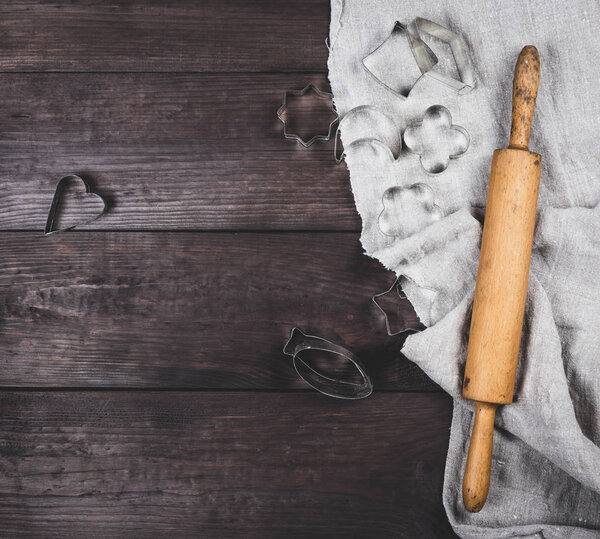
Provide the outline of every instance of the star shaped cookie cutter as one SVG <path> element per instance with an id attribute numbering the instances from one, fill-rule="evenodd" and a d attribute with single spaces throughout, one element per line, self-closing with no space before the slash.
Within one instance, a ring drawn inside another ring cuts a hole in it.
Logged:
<path id="1" fill-rule="evenodd" d="M 396 299 L 403 300 L 408 300 L 407 296 L 403 293 L 400 282 L 400 277 L 397 277 L 389 289 L 383 292 L 376 294 L 372 297 L 372 300 L 384 317 L 387 334 L 390 336 L 394 336 L 411 331 L 418 332 L 422 331 L 422 328 L 416 327 L 403 327 L 397 331 L 393 331 L 391 325 L 389 317 L 387 312 L 380 303 L 381 299 L 379 299 L 392 294 Z"/>
<path id="2" fill-rule="evenodd" d="M 333 102 L 333 94 L 323 91 L 318 88 L 311 82 L 307 86 L 300 90 L 287 90 L 284 94 L 283 103 L 277 111 L 277 115 L 283 126 L 283 134 L 286 139 L 293 139 L 300 143 L 303 147 L 307 148 L 317 141 L 328 141 L 331 137 L 333 129 L 339 119 L 339 115 Z M 335 116 L 334 120 L 330 123 L 326 134 L 317 134 L 306 140 L 305 140 L 298 134 L 288 132 L 288 127 L 286 118 L 285 118 L 288 106 L 287 102 L 289 96 L 298 97 L 302 97 L 313 92 L 317 97 L 331 101 L 331 109 Z"/>

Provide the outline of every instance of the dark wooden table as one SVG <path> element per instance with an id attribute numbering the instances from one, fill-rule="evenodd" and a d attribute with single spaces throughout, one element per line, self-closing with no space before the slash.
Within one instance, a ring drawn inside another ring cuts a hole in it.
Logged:
<path id="1" fill-rule="evenodd" d="M 361 253 L 359 227 L 345 166 L 335 166 L 330 143 L 306 150 L 284 138 L 275 114 L 285 89 L 301 88 L 311 80 L 326 88 L 328 0 L 196 1 L 14 1 L 0 3 L 0 293 L 0 536 L 5 537 L 445 537 L 453 535 L 442 509 L 441 494 L 452 401 L 399 353 L 402 337 L 388 337 L 370 295 L 386 288 L 394 277 Z M 363 357 L 373 375 L 376 393 L 364 401 L 343 402 L 318 395 L 298 380 L 281 349 L 293 325 L 346 344 Z M 62 174 L 86 174 L 111 201 L 110 213 L 83 229 L 44 238 L 42 232 L 55 185 Z"/>

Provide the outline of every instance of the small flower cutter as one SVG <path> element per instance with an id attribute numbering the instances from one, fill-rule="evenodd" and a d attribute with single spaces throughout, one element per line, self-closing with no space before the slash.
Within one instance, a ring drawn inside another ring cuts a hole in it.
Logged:
<path id="1" fill-rule="evenodd" d="M 404 142 L 408 150 L 420 156 L 420 162 L 424 170 L 431 175 L 437 175 L 446 170 L 449 165 L 450 160 L 460 157 L 468 150 L 470 143 L 470 134 L 462 127 L 452 123 L 452 117 L 450 111 L 442 105 L 433 105 L 425 111 L 422 121 L 407 128 L 404 133 Z"/>
<path id="2" fill-rule="evenodd" d="M 363 66 L 383 85 L 405 100 L 422 77 L 428 76 L 451 87 L 460 94 L 466 94 L 475 87 L 474 71 L 470 62 L 465 42 L 461 36 L 442 26 L 429 20 L 418 17 L 406 26 L 397 21 L 388 38 L 362 60 Z M 458 80 L 434 68 L 438 63 L 438 58 L 428 45 L 422 40 L 421 35 L 428 35 L 447 43 L 450 47 L 460 79 Z M 414 69 L 415 65 L 403 65 L 399 62 L 393 62 L 394 58 L 398 55 L 403 44 L 407 44 L 420 74 Z M 413 73 L 408 78 L 411 68 Z"/>
<path id="3" fill-rule="evenodd" d="M 320 337 L 305 334 L 298 328 L 293 328 L 289 339 L 283 349 L 284 354 L 292 356 L 294 367 L 297 373 L 305 382 L 318 391 L 328 396 L 343 399 L 361 399 L 369 396 L 374 389 L 371 380 L 361 361 L 357 356 L 347 349 Z M 320 372 L 312 365 L 309 359 L 310 351 L 317 351 L 331 354 L 333 360 L 339 360 L 340 356 L 346 360 L 360 375 L 362 382 L 358 383 L 354 381 L 333 377 Z"/>
<path id="4" fill-rule="evenodd" d="M 107 201 L 99 194 L 94 192 L 92 184 L 89 180 L 74 174 L 70 174 L 61 178 L 57 184 L 50 209 L 48 215 L 45 227 L 44 234 L 48 235 L 69 230 L 82 225 L 91 223 L 106 213 L 108 209 Z M 86 220 L 80 221 L 66 227 L 55 229 L 54 224 L 61 207 L 63 196 L 68 186 L 76 182 L 80 182 L 84 184 L 86 194 L 99 199 L 102 203 L 102 210 Z"/>
<path id="5" fill-rule="evenodd" d="M 287 90 L 284 94 L 283 103 L 277 111 L 277 115 L 279 119 L 283 124 L 283 134 L 286 139 L 293 139 L 300 143 L 303 147 L 307 148 L 317 141 L 327 141 L 331 138 L 332 130 L 340 118 L 333 102 L 333 94 L 323 91 L 318 88 L 311 82 L 304 88 L 300 90 Z M 289 96 L 302 97 L 311 93 L 315 94 L 317 97 L 331 101 L 331 109 L 335 115 L 334 120 L 330 123 L 326 134 L 318 134 L 311 136 L 308 140 L 304 140 L 300 135 L 288 132 L 287 127 L 286 114 L 288 106 L 287 101 Z"/>
<path id="6" fill-rule="evenodd" d="M 378 225 L 382 233 L 388 236 L 404 239 L 426 228 L 443 217 L 442 209 L 435 203 L 435 197 L 433 189 L 426 183 L 417 183 L 406 187 L 398 186 L 391 187 L 384 192 L 382 199 L 382 210 L 378 219 Z"/>

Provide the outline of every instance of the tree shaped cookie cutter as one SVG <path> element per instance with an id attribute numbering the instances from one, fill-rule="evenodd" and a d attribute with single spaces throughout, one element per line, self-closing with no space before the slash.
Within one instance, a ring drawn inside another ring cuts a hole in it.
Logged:
<path id="1" fill-rule="evenodd" d="M 287 90 L 284 94 L 283 103 L 277 111 L 277 115 L 283 126 L 283 133 L 285 138 L 295 140 L 300 143 L 303 147 L 307 148 L 317 141 L 328 141 L 331 137 L 333 129 L 340 118 L 333 102 L 333 94 L 323 91 L 318 88 L 311 82 L 307 86 L 300 90 Z M 313 92 L 317 97 L 331 101 L 331 109 L 335 116 L 334 120 L 329 124 L 327 133 L 323 134 L 315 134 L 306 141 L 298 134 L 288 132 L 288 126 L 286 118 L 286 114 L 288 106 L 288 97 L 302 97 Z"/>

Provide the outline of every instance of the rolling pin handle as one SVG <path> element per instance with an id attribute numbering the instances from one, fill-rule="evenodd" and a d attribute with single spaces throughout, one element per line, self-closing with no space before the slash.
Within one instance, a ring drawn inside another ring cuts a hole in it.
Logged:
<path id="1" fill-rule="evenodd" d="M 533 46 L 526 46 L 521 51 L 516 64 L 514 74 L 512 106 L 512 121 L 509 148 L 528 150 L 531 125 L 533 117 L 540 77 L 540 61 L 537 49 Z"/>
<path id="2" fill-rule="evenodd" d="M 489 491 L 492 453 L 494 424 L 496 409 L 497 405 L 480 402 L 476 402 L 475 416 L 474 421 L 463 481 L 463 501 L 466 509 L 471 512 L 477 512 L 481 510 L 485 503 Z"/>

